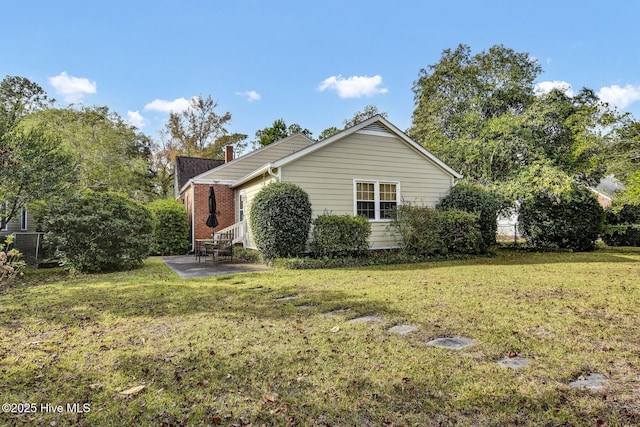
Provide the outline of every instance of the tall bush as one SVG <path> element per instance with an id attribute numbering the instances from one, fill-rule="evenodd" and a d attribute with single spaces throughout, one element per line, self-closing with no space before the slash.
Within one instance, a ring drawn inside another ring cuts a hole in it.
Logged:
<path id="1" fill-rule="evenodd" d="M 150 211 L 152 215 L 152 222 L 153 228 L 152 241 L 150 253 L 154 255 L 177 255 L 184 254 L 188 251 L 190 246 L 189 237 L 189 227 L 187 210 L 181 202 L 173 199 L 160 199 L 147 204 L 147 207 Z"/>
<path id="2" fill-rule="evenodd" d="M 152 226 L 151 215 L 148 209 L 140 203 L 120 194 L 88 191 L 81 194 L 75 198 L 54 204 L 42 222 L 46 232 L 45 243 L 71 269 L 87 273 L 126 270 L 140 265 L 149 252 L 152 234 Z"/>
<path id="3" fill-rule="evenodd" d="M 605 225 L 602 238 L 605 243 L 610 246 L 640 246 L 640 205 L 625 204 L 617 211 L 612 208 L 607 209 L 605 216 Z"/>
<path id="4" fill-rule="evenodd" d="M 355 217 L 347 215 L 320 215 L 313 222 L 313 226 L 311 249 L 316 257 L 326 257 L 359 256 L 365 254 L 369 248 L 369 237 L 371 233 L 371 225 L 367 218 L 360 216 Z"/>
<path id="5" fill-rule="evenodd" d="M 495 243 L 497 230 L 497 219 L 500 203 L 498 196 L 491 191 L 480 185 L 466 182 L 460 182 L 452 188 L 448 195 L 440 201 L 437 208 L 441 210 L 457 209 L 477 215 L 484 245 L 488 247 Z"/>
<path id="6" fill-rule="evenodd" d="M 10 247 L 13 243 L 14 237 L 10 235 L 5 237 L 4 242 L 0 241 L 0 290 L 4 291 L 8 283 L 17 276 L 21 275 L 26 263 L 21 260 L 22 254 L 16 249 Z"/>
<path id="7" fill-rule="evenodd" d="M 587 251 L 595 249 L 595 243 L 601 232 L 604 212 L 589 189 L 576 187 L 561 194 L 551 195 L 543 191 L 537 192 L 522 202 L 519 212 L 519 225 L 521 233 L 526 239 L 529 246 L 536 249 L 567 249 L 577 251 Z"/>
<path id="8" fill-rule="evenodd" d="M 257 246 L 267 261 L 277 258 L 296 256 L 305 250 L 306 244 L 310 232 L 312 210 L 308 195 L 303 189 L 295 184 L 278 182 L 267 185 L 258 192 L 253 200 L 249 216 L 251 229 Z"/>
<path id="9" fill-rule="evenodd" d="M 396 209 L 391 227 L 397 231 L 401 238 L 404 251 L 410 255 L 425 256 L 460 254 L 478 254 L 485 250 L 481 231 L 477 221 L 477 216 L 473 214 L 459 210 L 453 209 L 442 211 L 427 207 L 408 204 L 403 204 Z"/>

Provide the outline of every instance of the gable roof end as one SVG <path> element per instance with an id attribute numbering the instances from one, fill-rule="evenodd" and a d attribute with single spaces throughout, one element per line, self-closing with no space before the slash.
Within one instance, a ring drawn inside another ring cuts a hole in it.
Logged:
<path id="1" fill-rule="evenodd" d="M 232 188 L 236 187 L 274 168 L 279 168 L 308 155 L 322 148 L 357 132 L 381 136 L 389 136 L 398 137 L 414 149 L 434 163 L 446 173 L 457 179 L 463 176 L 447 165 L 419 144 L 414 141 L 401 131 L 394 125 L 380 115 L 375 116 L 341 132 L 280 159 L 265 165 L 248 175 L 240 179 L 232 184 Z"/>
<path id="2" fill-rule="evenodd" d="M 324 140 L 277 161 L 272 166 L 279 167 L 305 156 L 321 148 L 347 136 L 358 132 L 365 133 L 398 137 L 432 161 L 438 166 L 453 177 L 462 179 L 462 175 L 457 172 L 443 162 L 419 144 L 414 141 L 401 131 L 397 127 L 380 115 L 377 115 L 373 117 Z M 376 129 L 373 129 L 373 124 L 377 124 Z M 383 131 L 385 127 L 389 132 Z"/>

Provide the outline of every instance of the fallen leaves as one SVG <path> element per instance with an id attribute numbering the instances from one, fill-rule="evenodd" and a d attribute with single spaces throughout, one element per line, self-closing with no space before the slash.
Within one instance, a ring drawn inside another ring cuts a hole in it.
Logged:
<path id="1" fill-rule="evenodd" d="M 277 401 L 278 395 L 277 393 L 266 393 L 262 396 L 265 403 L 273 403 Z"/>
<path id="2" fill-rule="evenodd" d="M 119 393 L 120 395 L 127 396 L 135 395 L 136 394 L 143 390 L 146 386 L 144 385 L 138 385 L 140 386 L 133 387 L 129 389 L 123 391 Z"/>

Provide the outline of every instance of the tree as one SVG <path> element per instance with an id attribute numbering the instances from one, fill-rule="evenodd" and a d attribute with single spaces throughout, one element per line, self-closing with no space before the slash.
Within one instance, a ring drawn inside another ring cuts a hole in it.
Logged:
<path id="1" fill-rule="evenodd" d="M 615 175 L 618 179 L 624 182 L 625 189 L 615 194 L 617 204 L 621 206 L 625 204 L 640 205 L 640 122 L 630 119 L 626 116 L 623 126 L 619 129 L 617 134 L 618 138 L 613 143 L 611 149 L 607 153 L 607 158 L 609 161 L 609 167 L 608 172 Z"/>
<path id="2" fill-rule="evenodd" d="M 287 126 L 285 120 L 281 118 L 275 120 L 272 125 L 261 130 L 256 131 L 255 135 L 256 139 L 253 146 L 260 147 L 266 146 L 292 135 L 299 133 L 303 134 L 310 138 L 312 137 L 312 133 L 307 129 L 302 128 L 300 125 L 295 123 L 291 125 Z"/>
<path id="3" fill-rule="evenodd" d="M 0 83 L 0 133 L 10 132 L 24 116 L 34 111 L 47 108 L 55 100 L 49 100 L 47 94 L 38 84 L 34 83 L 23 77 L 15 76 L 6 76 Z"/>
<path id="4" fill-rule="evenodd" d="M 151 148 L 150 163 L 152 191 L 158 198 L 165 199 L 174 196 L 174 167 L 176 154 L 176 150 L 170 141 L 165 141 L 162 135 L 160 143 L 152 142 Z"/>
<path id="5" fill-rule="evenodd" d="M 77 108 L 49 109 L 32 113 L 21 122 L 21 128 L 41 127 L 49 137 L 59 138 L 61 146 L 72 155 L 78 172 L 78 189 L 108 190 L 122 193 L 139 200 L 149 200 L 152 192 L 150 168 L 151 141 L 149 137 L 139 132 L 132 126 L 128 124 L 116 113 L 111 111 L 106 107 L 82 107 Z"/>
<path id="6" fill-rule="evenodd" d="M 60 140 L 48 135 L 41 128 L 22 131 L 17 130 L 0 135 L 0 145 L 5 153 L 0 171 L 0 201 L 5 202 L 0 204 L 0 217 L 8 221 L 15 217 L 22 209 L 39 200 L 51 200 L 68 194 L 72 189 L 77 176 L 71 156 L 60 148 Z"/>
<path id="7" fill-rule="evenodd" d="M 40 86 L 23 77 L 7 76 L 0 84 L 0 217 L 9 222 L 23 209 L 41 199 L 50 199 L 66 194 L 74 183 L 76 177 L 71 158 L 60 147 L 60 141 L 55 136 L 49 135 L 41 128 L 22 129 L 18 127 L 27 115 L 46 108 L 48 104 L 47 95 Z"/>
<path id="8" fill-rule="evenodd" d="M 570 177 L 586 184 L 593 184 L 605 173 L 600 157 L 610 142 L 611 134 L 604 131 L 615 127 L 621 119 L 598 99 L 593 90 L 583 89 L 573 97 L 555 89 L 547 94 L 535 94 L 534 82 L 541 72 L 541 66 L 526 53 L 519 53 L 500 45 L 472 56 L 468 46 L 460 45 L 455 51 L 445 50 L 439 62 L 421 70 L 418 80 L 414 83 L 415 107 L 410 136 L 468 178 L 486 184 L 500 184 L 517 180 L 522 171 L 540 162 L 544 162 L 562 171 Z"/>
<path id="9" fill-rule="evenodd" d="M 387 112 L 380 112 L 376 105 L 371 104 L 364 107 L 362 111 L 356 111 L 351 119 L 347 119 L 343 121 L 343 130 L 356 125 L 374 116 L 379 115 L 386 118 L 388 114 Z"/>
<path id="10" fill-rule="evenodd" d="M 387 112 L 380 112 L 376 105 L 366 105 L 362 111 L 356 111 L 351 119 L 345 119 L 343 122 L 343 129 L 339 129 L 336 127 L 330 127 L 323 130 L 319 136 L 318 140 L 322 140 L 332 136 L 342 131 L 343 130 L 356 125 L 376 115 L 380 115 L 386 118 L 387 116 Z"/>
<path id="11" fill-rule="evenodd" d="M 193 97 L 188 108 L 181 113 L 172 112 L 166 125 L 166 130 L 178 154 L 189 156 L 200 157 L 221 158 L 224 154 L 223 147 L 230 143 L 235 144 L 241 151 L 246 145 L 241 145 L 247 136 L 240 134 L 234 134 L 230 140 L 226 127 L 231 120 L 231 113 L 227 112 L 219 116 L 215 111 L 218 105 L 209 94 L 206 98 L 198 97 Z"/>

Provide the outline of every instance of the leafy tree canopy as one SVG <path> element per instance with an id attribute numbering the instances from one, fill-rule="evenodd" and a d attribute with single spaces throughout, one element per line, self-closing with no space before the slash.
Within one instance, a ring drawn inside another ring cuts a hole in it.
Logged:
<path id="1" fill-rule="evenodd" d="M 287 126 L 285 120 L 281 118 L 275 120 L 272 125 L 261 130 L 256 131 L 255 136 L 254 146 L 259 147 L 266 146 L 292 135 L 299 133 L 303 134 L 312 139 L 312 132 L 307 129 L 301 127 L 299 124 L 295 123 Z"/>
<path id="2" fill-rule="evenodd" d="M 439 62 L 421 70 L 413 88 L 415 104 L 412 126 L 409 132 L 411 137 L 468 178 L 486 184 L 522 185 L 523 170 L 531 168 L 529 175 L 553 170 L 585 184 L 594 184 L 606 171 L 602 161 L 603 155 L 610 145 L 614 129 L 620 124 L 621 118 L 596 96 L 592 90 L 586 88 L 571 96 L 556 89 L 546 94 L 536 92 L 534 83 L 542 71 L 537 61 L 525 53 L 518 53 L 499 44 L 473 56 L 468 46 L 460 45 L 454 50 L 445 49 Z"/>
<path id="3" fill-rule="evenodd" d="M 180 113 L 172 112 L 166 125 L 166 132 L 171 139 L 171 144 L 176 154 L 197 157 L 224 158 L 224 145 L 233 144 L 239 152 L 246 147 L 246 135 L 236 134 L 229 135 L 226 126 L 231 122 L 231 113 L 227 112 L 221 115 L 216 113 L 217 104 L 209 94 L 206 98 L 198 97 L 192 98 L 189 108 Z"/>
<path id="4" fill-rule="evenodd" d="M 330 127 L 322 131 L 319 136 L 318 140 L 322 140 L 334 135 L 342 131 L 343 130 L 356 125 L 376 115 L 380 115 L 386 118 L 387 116 L 387 112 L 380 112 L 377 106 L 372 104 L 364 107 L 362 111 L 356 111 L 352 118 L 343 120 L 343 129 L 339 129 L 336 127 Z"/>
<path id="5" fill-rule="evenodd" d="M 0 83 L 0 132 L 8 132 L 26 115 L 34 111 L 47 108 L 55 100 L 49 100 L 45 91 L 37 84 L 23 77 L 15 76 L 6 76 Z"/>
<path id="6" fill-rule="evenodd" d="M 608 156 L 609 166 L 608 172 L 614 175 L 625 184 L 625 189 L 616 193 L 615 196 L 618 205 L 629 204 L 640 205 L 640 122 L 627 119 L 624 124 L 618 131 L 617 137 L 614 142 Z"/>
<path id="7" fill-rule="evenodd" d="M 122 193 L 140 200 L 147 200 L 150 196 L 150 188 L 149 159 L 151 151 L 151 142 L 149 138 L 124 121 L 117 113 L 109 111 L 107 107 L 80 107 L 78 108 L 52 108 L 35 112 L 26 117 L 21 124 L 22 129 L 42 128 L 47 136 L 58 138 L 62 147 L 73 156 L 79 176 L 78 189 L 108 190 Z"/>
<path id="8" fill-rule="evenodd" d="M 68 193 L 76 178 L 72 160 L 68 154 L 60 149 L 60 140 L 54 135 L 49 135 L 40 127 L 25 129 L 18 128 L 28 115 L 46 108 L 49 106 L 47 95 L 41 87 L 25 78 L 14 76 L 7 76 L 0 84 L 0 218 L 10 222 L 22 209 L 43 199 L 50 200 Z"/>

